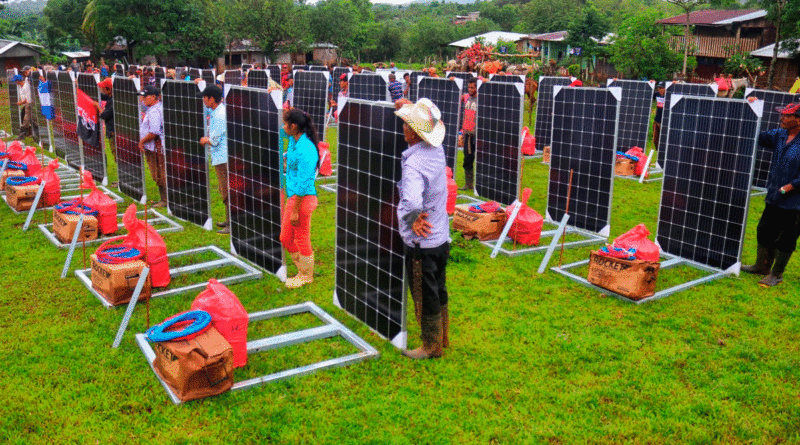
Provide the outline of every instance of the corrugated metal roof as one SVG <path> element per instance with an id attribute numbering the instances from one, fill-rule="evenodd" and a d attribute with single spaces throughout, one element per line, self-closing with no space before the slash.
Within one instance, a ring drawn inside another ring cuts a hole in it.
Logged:
<path id="1" fill-rule="evenodd" d="M 533 40 L 548 41 L 562 41 L 567 38 L 569 32 L 565 30 L 563 31 L 559 31 L 547 33 L 538 34 L 534 34 L 528 35 L 528 38 Z"/>
<path id="2" fill-rule="evenodd" d="M 12 48 L 17 45 L 21 45 L 38 52 L 41 53 L 42 46 L 25 42 L 8 40 L 4 39 L 0 39 L 0 55 L 4 54 L 4 53 Z"/>
<path id="3" fill-rule="evenodd" d="M 520 39 L 527 36 L 527 34 L 516 33 L 508 32 L 494 31 L 460 40 L 449 44 L 449 46 L 454 46 L 463 48 L 467 48 L 473 45 L 476 38 L 480 37 L 483 38 L 485 43 L 488 44 L 495 45 L 500 40 L 515 42 Z"/>
<path id="4" fill-rule="evenodd" d="M 755 50 L 748 53 L 752 56 L 762 57 L 766 57 L 771 58 L 773 55 L 775 43 Z M 778 58 L 785 59 L 793 59 L 792 54 L 789 50 L 779 49 Z M 795 42 L 800 42 L 800 39 L 794 39 Z M 789 40 L 781 42 L 787 42 Z"/>
<path id="5" fill-rule="evenodd" d="M 690 24 L 711 25 L 719 25 L 717 26 L 747 21 L 764 17 L 768 14 L 765 10 L 761 9 L 729 10 L 708 10 L 693 11 L 689 14 Z M 686 23 L 686 13 L 681 15 L 659 20 L 655 23 L 660 24 L 670 24 L 681 25 Z"/>

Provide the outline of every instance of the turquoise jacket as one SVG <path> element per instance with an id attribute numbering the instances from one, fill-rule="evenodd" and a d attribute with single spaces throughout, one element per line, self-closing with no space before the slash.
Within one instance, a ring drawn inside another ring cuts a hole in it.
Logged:
<path id="1" fill-rule="evenodd" d="M 289 137 L 289 145 L 286 155 L 286 195 L 287 199 L 295 195 L 301 196 L 316 195 L 315 182 L 318 159 L 318 151 L 307 135 L 303 134 L 297 141 L 293 137 Z"/>

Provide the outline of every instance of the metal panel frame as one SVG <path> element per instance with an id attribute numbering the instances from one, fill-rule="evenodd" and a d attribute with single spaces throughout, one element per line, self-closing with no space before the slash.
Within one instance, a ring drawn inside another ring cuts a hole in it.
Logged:
<path id="1" fill-rule="evenodd" d="M 550 226 L 556 226 L 555 228 L 541 232 L 540 239 L 540 245 L 531 247 L 516 249 L 509 249 L 504 246 L 509 245 L 513 245 L 515 241 L 510 238 L 506 238 L 503 244 L 498 250 L 499 253 L 511 257 L 543 252 L 547 250 L 550 243 L 541 241 L 541 238 L 557 236 L 558 232 L 557 228 L 558 222 L 550 219 L 546 219 L 543 224 Z M 573 248 L 605 243 L 608 241 L 608 237 L 600 234 L 570 226 L 565 226 L 564 235 L 579 235 L 585 239 L 566 242 L 564 244 L 564 248 Z M 496 247 L 497 240 L 487 240 L 480 243 L 492 249 Z"/>
<path id="2" fill-rule="evenodd" d="M 293 377 L 311 374 L 321 370 L 344 366 L 369 359 L 378 358 L 379 351 L 312 302 L 306 302 L 301 304 L 248 314 L 250 323 L 258 321 L 309 313 L 316 317 L 326 325 L 246 342 L 248 355 L 252 354 L 339 336 L 356 348 L 359 352 L 295 368 L 289 369 L 234 383 L 230 391 L 237 391 L 252 388 L 263 384 L 287 379 Z M 155 354 L 145 334 L 136 334 L 136 341 L 151 369 L 174 404 L 178 405 L 182 403 L 155 370 L 154 366 Z"/>
<path id="3" fill-rule="evenodd" d="M 125 200 L 124 199 L 107 188 L 103 186 L 98 186 L 97 189 L 101 191 L 116 202 L 121 203 Z M 77 188 L 65 190 L 74 194 L 66 195 L 61 195 L 61 201 L 72 200 L 70 199 L 80 198 L 80 192 L 78 188 Z M 9 206 L 12 212 L 19 214 L 27 214 L 30 210 L 18 211 Z M 52 206 L 48 207 L 41 207 L 36 209 L 36 211 L 53 209 L 55 207 Z M 2 194 L 2 200 L 7 203 L 7 198 L 5 194 Z M 83 195 L 85 196 L 91 193 L 85 189 Z M 62 192 L 66 191 L 62 189 Z"/>
<path id="4" fill-rule="evenodd" d="M 234 266 L 242 269 L 243 273 L 229 277 L 217 278 L 220 283 L 227 285 L 261 278 L 263 274 L 261 270 L 234 256 L 216 246 L 211 245 L 188 250 L 170 253 L 166 256 L 171 260 L 179 257 L 208 252 L 218 254 L 218 259 L 170 269 L 170 276 L 175 277 L 227 266 Z M 112 305 L 101 296 L 97 291 L 92 288 L 91 277 L 91 268 L 75 270 L 75 274 L 84 285 L 106 308 L 121 307 Z M 207 284 L 206 280 L 178 288 L 164 290 L 152 293 L 151 298 L 157 298 L 170 296 L 204 288 Z"/>
<path id="5" fill-rule="evenodd" d="M 158 233 L 166 233 L 184 231 L 184 227 L 152 209 L 148 209 L 148 224 L 153 225 L 155 229 Z M 70 244 L 61 242 L 55 235 L 52 229 L 53 223 L 44 223 L 38 225 L 39 229 L 50 242 L 60 249 L 69 248 Z M 98 244 L 119 235 L 117 233 L 106 237 L 100 237 L 94 240 L 89 241 L 85 241 L 84 245 Z M 143 219 L 144 215 L 144 209 L 136 213 L 137 218 Z M 124 225 L 121 221 L 118 225 L 118 229 L 124 229 Z M 167 227 L 155 228 L 155 224 L 163 224 Z M 118 213 L 117 217 L 121 219 L 124 213 Z"/>

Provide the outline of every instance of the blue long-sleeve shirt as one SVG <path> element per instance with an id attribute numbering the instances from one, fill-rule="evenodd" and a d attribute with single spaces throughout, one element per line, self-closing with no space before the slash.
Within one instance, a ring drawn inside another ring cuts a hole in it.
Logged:
<path id="1" fill-rule="evenodd" d="M 296 141 L 294 137 L 289 137 L 289 146 L 286 155 L 286 195 L 287 199 L 295 195 L 300 196 L 316 195 L 315 182 L 318 159 L 318 151 L 307 135 L 303 134 Z"/>
<path id="2" fill-rule="evenodd" d="M 765 148 L 772 151 L 772 161 L 768 180 L 766 202 L 785 209 L 800 210 L 800 135 L 796 136 L 790 143 L 786 143 L 788 133 L 786 129 L 779 128 L 760 133 L 758 143 Z M 787 184 L 791 184 L 795 189 L 785 194 L 780 194 L 780 188 Z"/>
<path id="3" fill-rule="evenodd" d="M 217 165 L 226 164 L 228 159 L 227 129 L 226 126 L 226 110 L 224 104 L 219 104 L 214 110 L 208 109 L 209 113 L 208 128 L 209 147 L 212 165 Z"/>
<path id="4" fill-rule="evenodd" d="M 405 244 L 412 247 L 418 242 L 422 248 L 435 248 L 448 241 L 450 232 L 448 215 L 446 210 L 447 198 L 447 180 L 445 171 L 446 165 L 444 150 L 442 146 L 434 147 L 425 142 L 420 142 L 410 147 L 402 153 L 402 178 L 399 184 L 400 200 L 397 211 L 399 230 L 401 236 Z M 432 224 L 431 232 L 427 237 L 417 236 L 412 229 L 413 223 L 421 213 L 428 213 L 427 221 Z"/>

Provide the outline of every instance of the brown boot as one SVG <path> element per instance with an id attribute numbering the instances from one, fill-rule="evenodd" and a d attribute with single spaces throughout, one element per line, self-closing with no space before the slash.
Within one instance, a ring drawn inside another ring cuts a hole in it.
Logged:
<path id="1" fill-rule="evenodd" d="M 749 274 L 766 275 L 770 273 L 775 257 L 775 250 L 766 248 L 766 247 L 759 244 L 757 247 L 757 258 L 754 265 L 746 265 L 741 267 L 741 271 Z"/>
<path id="2" fill-rule="evenodd" d="M 465 170 L 465 186 L 458 189 L 461 190 L 474 190 L 474 171 L 472 170 Z"/>
<path id="3" fill-rule="evenodd" d="M 406 350 L 401 353 L 407 357 L 414 359 L 438 358 L 442 356 L 442 335 L 443 335 L 441 314 L 437 314 L 432 316 L 423 314 L 421 324 L 421 338 L 423 346 L 413 350 Z"/>
<path id="4" fill-rule="evenodd" d="M 447 305 L 441 305 L 442 330 L 442 347 L 446 348 L 450 346 L 449 337 L 449 313 Z"/>
<path id="5" fill-rule="evenodd" d="M 762 287 L 772 287 L 780 284 L 783 280 L 783 273 L 793 253 L 788 253 L 776 251 L 774 263 L 769 274 L 757 283 Z"/>
<path id="6" fill-rule="evenodd" d="M 294 277 L 287 279 L 285 284 L 287 288 L 293 289 L 301 287 L 306 284 L 313 282 L 314 259 L 313 254 L 309 256 L 304 256 L 298 253 L 297 252 L 298 258 L 295 260 L 293 255 L 293 259 L 298 269 L 298 274 Z"/>

